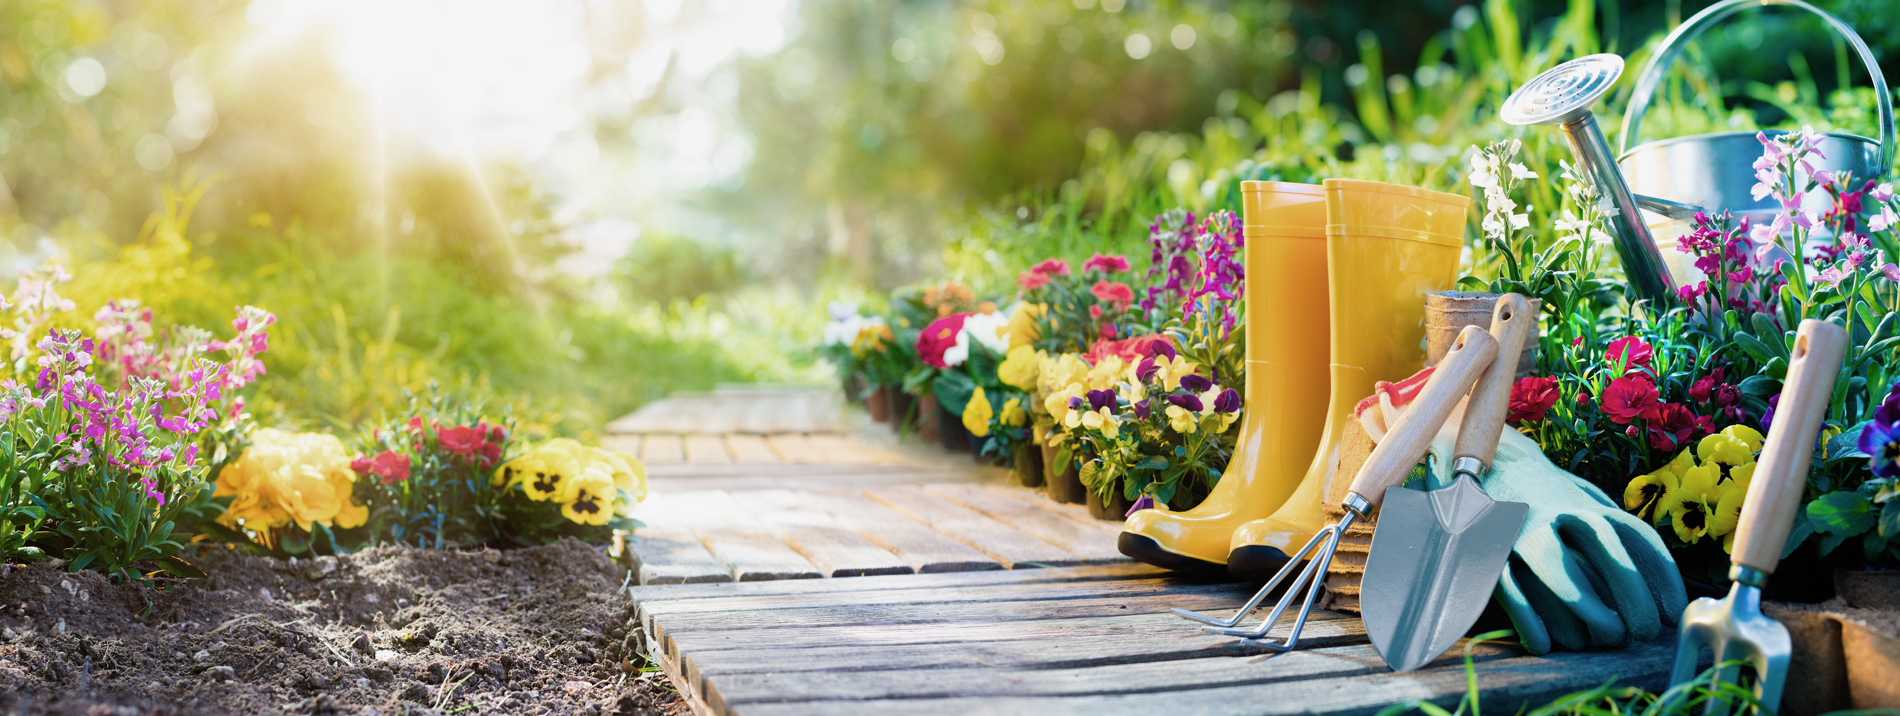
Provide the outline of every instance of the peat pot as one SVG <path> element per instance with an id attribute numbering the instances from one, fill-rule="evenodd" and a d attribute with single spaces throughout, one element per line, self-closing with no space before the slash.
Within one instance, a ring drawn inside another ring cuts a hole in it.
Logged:
<path id="1" fill-rule="evenodd" d="M 1132 507 L 1132 501 L 1126 498 L 1124 491 L 1114 488 L 1112 497 L 1105 506 L 1102 496 L 1090 492 L 1086 497 L 1089 514 L 1096 519 L 1102 520 L 1123 521 Z"/>
<path id="2" fill-rule="evenodd" d="M 914 397 L 903 391 L 900 385 L 887 385 L 880 388 L 880 392 L 884 394 L 890 417 L 890 424 L 901 434 L 914 427 L 917 421 L 913 412 L 916 407 L 916 401 Z"/>
<path id="3" fill-rule="evenodd" d="M 1042 463 L 1042 452 L 1036 445 L 1020 444 L 1016 447 L 1013 457 L 1012 474 L 1016 481 L 1023 486 L 1031 488 L 1040 487 L 1045 484 L 1044 470 Z M 1037 435 L 1037 443 L 1040 444 L 1040 431 Z"/>
<path id="4" fill-rule="evenodd" d="M 1460 331 L 1467 326 L 1476 326 L 1489 329 L 1496 301 L 1500 294 L 1484 292 L 1445 291 L 1426 294 L 1425 299 L 1425 318 L 1427 350 L 1427 366 L 1436 365 L 1446 354 Z M 1540 349 L 1541 322 L 1526 335 L 1517 366 L 1516 377 L 1521 379 L 1535 374 Z M 1541 311 L 1542 302 L 1538 299 L 1531 299 L 1532 313 Z"/>
<path id="5" fill-rule="evenodd" d="M 1077 504 L 1087 500 L 1088 494 L 1079 477 L 1079 460 L 1073 459 L 1063 464 L 1058 464 L 1055 457 L 1061 448 L 1043 447 L 1046 481 L 1045 492 L 1051 500 L 1061 503 Z"/>
<path id="6" fill-rule="evenodd" d="M 974 438 L 964 426 L 960 417 L 942 405 L 940 401 L 934 401 L 937 407 L 937 428 L 940 445 L 946 450 L 956 452 L 972 451 Z"/>
<path id="7" fill-rule="evenodd" d="M 915 399 L 916 433 L 921 441 L 928 442 L 936 442 L 940 440 L 941 416 L 942 411 L 934 394 L 927 393 Z"/>

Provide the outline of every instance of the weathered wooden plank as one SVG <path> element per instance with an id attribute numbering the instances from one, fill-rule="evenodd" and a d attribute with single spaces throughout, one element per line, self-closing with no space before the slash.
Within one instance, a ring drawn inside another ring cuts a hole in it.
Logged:
<path id="1" fill-rule="evenodd" d="M 819 594 L 833 592 L 863 592 L 894 589 L 921 589 L 941 587 L 976 587 L 1002 584 L 1023 585 L 1150 578 L 1169 574 L 1151 565 L 1132 563 L 1097 565 L 1026 571 L 1002 571 L 958 572 L 876 577 L 843 582 L 830 580 L 812 580 L 761 582 L 718 585 L 671 585 L 629 588 L 629 595 L 636 605 L 684 600 L 751 596 Z M 801 496 L 810 501 L 814 494 L 806 493 Z"/>
<path id="2" fill-rule="evenodd" d="M 684 438 L 685 457 L 688 464 L 703 465 L 717 465 L 732 464 L 734 460 L 732 455 L 728 450 L 723 436 L 718 434 L 691 434 Z"/>
<path id="3" fill-rule="evenodd" d="M 707 678 L 730 674 L 824 671 L 857 671 L 973 667 L 1025 669 L 1072 668 L 1220 656 L 1272 654 L 1265 646 L 1235 638 L 1201 633 L 1198 626 L 1178 618 L 1168 621 L 1157 614 L 1140 618 L 1114 617 L 1061 620 L 1067 628 L 1054 638 L 1041 629 L 1010 631 L 995 629 L 985 640 L 894 644 L 846 643 L 797 647 L 765 646 L 749 649 L 692 648 L 686 655 L 694 673 Z M 1313 617 L 1302 634 L 1302 649 L 1367 643 L 1361 621 L 1330 613 Z M 1279 639 L 1288 629 L 1284 626 L 1273 633 Z"/>
<path id="4" fill-rule="evenodd" d="M 1102 562 L 1128 561 L 1117 549 L 1118 527 L 1087 524 L 1035 507 L 976 484 L 945 484 L 924 486 L 924 493 L 937 495 L 987 515 L 1020 531 L 1073 552 L 1086 559 Z"/>
<path id="5" fill-rule="evenodd" d="M 1093 526 L 1112 530 L 1119 534 L 1122 523 L 1116 520 L 1103 520 L 1093 517 L 1085 504 L 1063 503 L 1049 499 L 1043 490 L 1024 488 L 1011 485 L 990 484 L 985 486 L 992 491 L 1036 508 L 1057 514 L 1067 518 Z"/>
<path id="6" fill-rule="evenodd" d="M 828 464 L 826 456 L 816 450 L 804 435 L 790 434 L 770 435 L 767 440 L 770 446 L 784 462 L 795 464 Z"/>
<path id="7" fill-rule="evenodd" d="M 659 616 L 694 613 L 744 612 L 836 606 L 859 606 L 877 604 L 937 604 L 1055 600 L 1104 597 L 1173 594 L 1214 589 L 1218 585 L 1190 584 L 1167 578 L 1105 580 L 1025 584 L 1001 583 L 995 584 L 790 594 L 736 595 L 723 597 L 642 602 L 640 609 L 644 614 Z M 1234 585 L 1236 593 L 1251 585 Z"/>
<path id="8" fill-rule="evenodd" d="M 1240 685 L 1227 687 L 1059 697 L 1001 697 L 803 702 L 741 705 L 727 713 L 751 716 L 803 713 L 819 713 L 844 715 L 901 713 L 910 714 L 1076 714 L 1080 716 L 1149 715 L 1159 713 L 1211 716 L 1231 714 L 1289 714 L 1322 713 L 1332 716 L 1369 716 L 1394 703 L 1421 700 L 1448 707 L 1464 697 L 1466 673 L 1461 662 L 1408 673 L 1374 673 L 1351 677 Z M 1618 685 L 1660 688 L 1674 644 L 1652 641 L 1623 650 L 1527 656 L 1490 661 L 1476 671 L 1485 709 L 1501 713 L 1523 711 L 1563 694 L 1594 687 L 1616 677 Z"/>
<path id="9" fill-rule="evenodd" d="M 802 555 L 828 577 L 858 577 L 870 575 L 893 575 L 914 573 L 913 567 L 897 556 L 840 525 L 829 514 L 808 508 L 797 494 L 787 490 L 759 490 L 729 494 L 737 503 L 755 515 L 779 539 Z"/>
<path id="10" fill-rule="evenodd" d="M 622 452 L 628 455 L 638 457 L 641 453 L 642 436 L 635 434 L 607 434 L 601 438 L 601 445 L 606 448 Z"/>
<path id="11" fill-rule="evenodd" d="M 840 524 L 899 557 L 920 573 L 957 572 L 996 569 L 1003 567 L 998 561 L 955 539 L 867 497 L 855 490 L 806 492 L 802 495 L 807 505 L 833 516 Z"/>
<path id="12" fill-rule="evenodd" d="M 723 491 L 712 490 L 670 494 L 667 506 L 679 523 L 688 526 L 718 562 L 728 567 L 734 579 L 740 581 L 817 578 L 822 576 L 810 562 L 775 536 L 761 523 Z"/>
<path id="13" fill-rule="evenodd" d="M 682 441 L 678 435 L 650 433 L 643 436 L 640 460 L 649 467 L 666 465 L 683 464 L 685 459 Z"/>
<path id="14" fill-rule="evenodd" d="M 1195 655 L 1185 658 L 1083 667 L 1015 669 L 999 679 L 1001 664 L 957 668 L 839 671 L 821 673 L 793 672 L 703 675 L 700 686 L 714 712 L 722 712 L 741 704 L 932 698 L 976 698 L 996 696 L 1081 696 L 1103 694 L 1127 694 L 1331 679 L 1390 671 L 1369 643 L 1328 648 L 1311 648 L 1261 659 L 1261 649 L 1238 655 Z M 1473 662 L 1489 662 L 1521 655 L 1521 648 L 1487 643 L 1473 648 Z M 1424 668 L 1457 667 L 1463 664 L 1462 648 Z"/>
<path id="15" fill-rule="evenodd" d="M 994 519 L 962 506 L 923 492 L 921 488 L 910 486 L 867 488 L 865 494 L 899 512 L 953 537 L 1010 566 L 1069 566 L 1100 561 L 1079 555 L 1031 536 Z"/>
<path id="16" fill-rule="evenodd" d="M 728 451 L 732 457 L 734 463 L 745 465 L 781 465 L 780 457 L 770 448 L 763 436 L 753 435 L 732 434 L 725 436 Z"/>
<path id="17" fill-rule="evenodd" d="M 629 548 L 636 563 L 636 579 L 641 584 L 682 584 L 732 581 L 730 568 L 718 562 L 689 528 L 678 520 L 667 494 L 655 492 L 640 505 L 638 515 L 645 524 L 630 539 Z"/>
<path id="18" fill-rule="evenodd" d="M 836 435 L 811 434 L 806 437 L 807 441 L 818 454 L 823 455 L 828 463 L 842 465 L 858 465 L 887 464 L 901 462 L 901 458 L 894 454 L 873 448 L 859 441 Z"/>
<path id="19" fill-rule="evenodd" d="M 1062 599 L 951 603 L 843 604 L 818 607 L 791 607 L 762 612 L 684 612 L 653 618 L 653 622 L 671 636 L 691 632 L 729 633 L 735 630 L 750 630 L 756 638 L 770 639 L 763 635 L 799 631 L 816 627 L 864 625 L 890 626 L 974 622 L 989 624 L 1013 621 L 1078 619 L 1084 617 L 1150 613 L 1167 614 L 1172 607 L 1217 610 L 1230 607 L 1249 594 L 1245 585 L 1181 586 L 1162 593 L 1113 594 Z"/>
<path id="20" fill-rule="evenodd" d="M 918 471 L 814 473 L 806 472 L 781 475 L 774 472 L 777 467 L 830 467 L 821 466 L 748 465 L 722 467 L 749 467 L 755 470 L 752 474 L 737 476 L 712 474 L 707 471 L 658 468 L 649 471 L 649 483 L 652 489 L 678 491 L 713 489 L 735 492 L 765 489 L 823 490 L 901 485 L 921 485 L 966 479 L 960 476 Z"/>

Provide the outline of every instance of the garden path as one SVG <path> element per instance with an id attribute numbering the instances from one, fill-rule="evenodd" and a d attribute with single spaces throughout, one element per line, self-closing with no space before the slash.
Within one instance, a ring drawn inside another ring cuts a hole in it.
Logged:
<path id="1" fill-rule="evenodd" d="M 1258 585 L 1190 580 L 1121 558 L 1114 548 L 1118 522 L 1093 520 L 1081 506 L 1058 504 L 1031 490 L 1001 483 L 1000 470 L 977 469 L 966 456 L 899 444 L 827 395 L 783 390 L 730 392 L 674 397 L 616 423 L 619 441 L 646 457 L 655 490 L 639 511 L 645 526 L 630 544 L 641 584 L 630 589 L 647 651 L 699 716 L 798 714 L 1295 714 L 1374 714 L 1394 702 L 1421 699 L 1449 707 L 1466 694 L 1463 646 L 1418 672 L 1391 673 L 1370 644 L 1358 619 L 1337 612 L 1315 611 L 1296 652 L 1276 656 L 1236 639 L 1203 634 L 1168 609 L 1227 610 L 1241 605 Z M 1528 656 L 1509 644 L 1478 644 L 1470 648 L 1486 708 L 1509 713 L 1617 678 L 1618 685 L 1660 688 L 1674 648 L 1665 640 L 1613 651 Z M 809 416 L 797 421 L 755 412 L 766 401 Z"/>
<path id="2" fill-rule="evenodd" d="M 1114 546 L 1119 524 L 1092 519 L 1083 506 L 1054 503 L 1032 490 L 1006 484 L 1007 472 L 931 446 L 899 442 L 889 430 L 844 407 L 837 391 L 794 387 L 725 386 L 708 393 L 677 393 L 609 424 L 607 444 L 639 456 L 648 468 L 651 493 L 637 515 L 645 524 L 630 542 L 640 584 L 746 581 L 945 572 L 1126 562 Z"/>

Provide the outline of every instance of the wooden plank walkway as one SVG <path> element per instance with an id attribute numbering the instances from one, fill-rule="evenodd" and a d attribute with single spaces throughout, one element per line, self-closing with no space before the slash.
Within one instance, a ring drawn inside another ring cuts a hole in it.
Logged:
<path id="1" fill-rule="evenodd" d="M 1124 563 L 1082 567 L 774 582 L 636 587 L 630 590 L 651 652 L 698 714 L 753 716 L 783 714 L 1226 714 L 1372 714 L 1395 702 L 1422 698 L 1449 707 L 1465 693 L 1462 646 L 1421 671 L 1393 674 L 1370 646 L 1356 617 L 1316 611 L 1296 652 L 1276 656 L 1232 638 L 1208 635 L 1167 611 L 1172 607 L 1219 610 L 1238 607 L 1257 585 L 1188 581 L 1146 567 Z M 1619 684 L 1657 688 L 1665 678 L 1674 645 L 1658 641 L 1621 650 L 1530 657 L 1508 644 L 1480 644 L 1473 649 L 1485 709 L 1505 714 L 1617 678 Z"/>

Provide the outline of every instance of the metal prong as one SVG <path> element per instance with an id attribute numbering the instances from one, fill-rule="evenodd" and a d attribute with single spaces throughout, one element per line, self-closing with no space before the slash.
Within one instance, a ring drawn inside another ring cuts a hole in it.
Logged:
<path id="1" fill-rule="evenodd" d="M 1242 607 L 1227 619 L 1218 619 L 1193 611 L 1180 608 L 1171 609 L 1175 614 L 1184 618 L 1204 624 L 1219 627 L 1233 627 L 1237 625 L 1263 601 L 1283 580 L 1301 567 L 1301 561 L 1322 542 L 1326 533 L 1322 531 L 1316 535 L 1299 551 Z"/>
<path id="2" fill-rule="evenodd" d="M 1356 515 L 1349 511 L 1339 522 L 1318 532 L 1298 554 L 1303 557 L 1317 546 L 1321 552 L 1308 562 L 1268 616 L 1255 629 L 1207 626 L 1202 629 L 1207 632 L 1243 638 L 1248 644 L 1278 651 L 1289 651 L 1295 648 L 1324 581 L 1321 578 L 1329 567 L 1341 535 L 1350 527 Z M 1283 642 L 1275 643 L 1265 639 L 1294 599 L 1299 599 L 1301 607 L 1291 630 Z M 1283 578 L 1285 571 L 1294 565 L 1291 561 L 1275 579 L 1275 583 Z"/>

